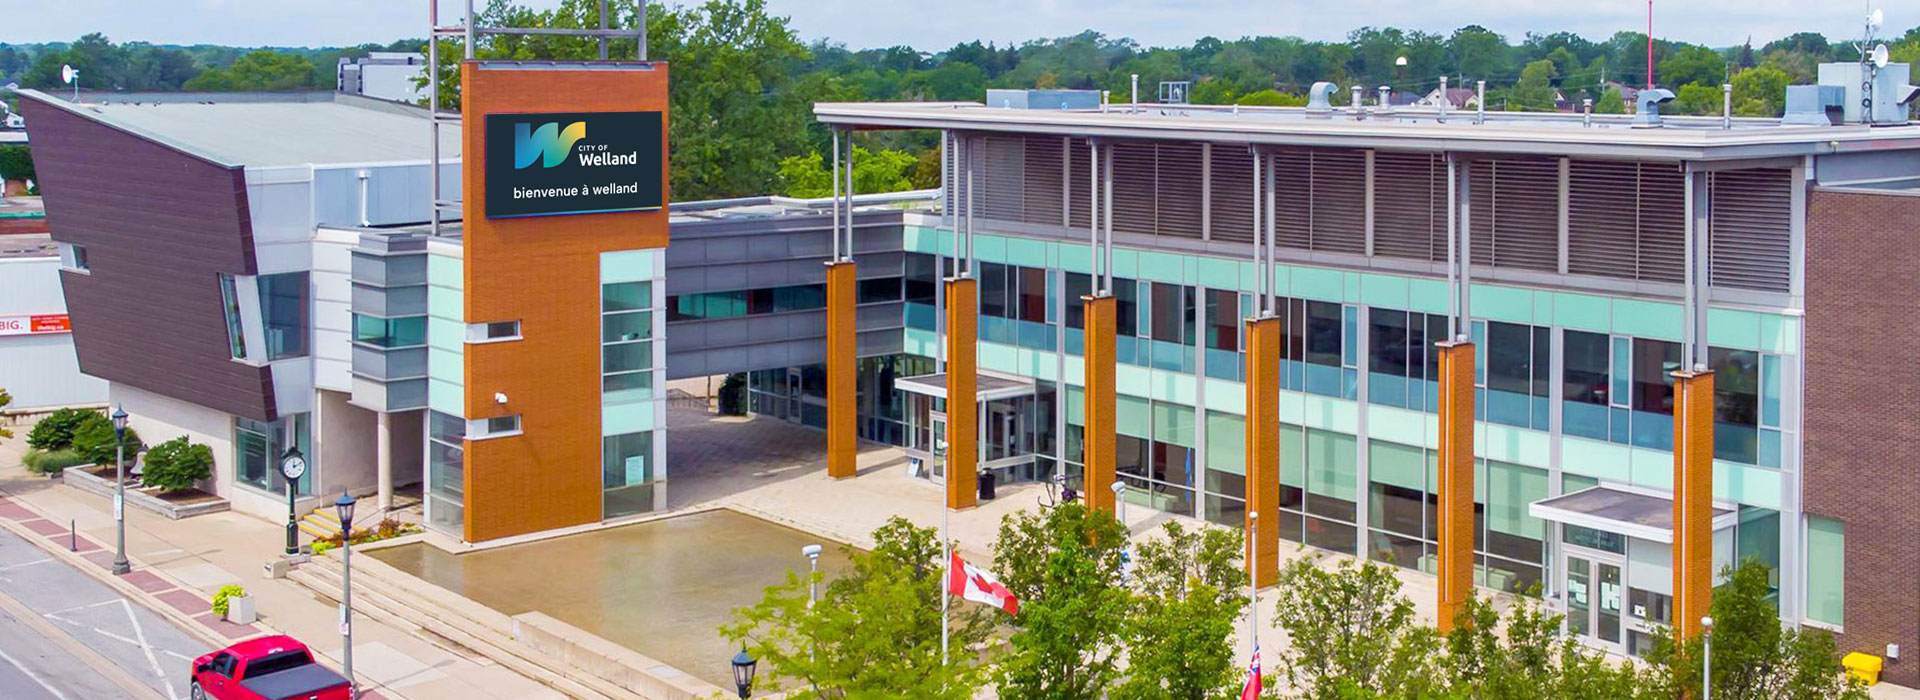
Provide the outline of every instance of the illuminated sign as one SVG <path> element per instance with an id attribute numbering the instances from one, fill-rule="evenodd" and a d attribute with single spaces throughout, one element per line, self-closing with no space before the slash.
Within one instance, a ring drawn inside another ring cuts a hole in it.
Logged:
<path id="1" fill-rule="evenodd" d="M 661 111 L 636 112 L 493 114 L 485 115 L 486 217 L 497 218 L 653 210 L 663 206 L 663 117 Z"/>
<path id="2" fill-rule="evenodd" d="M 0 315 L 0 336 L 28 335 L 62 333 L 71 333 L 71 324 L 68 314 L 44 314 L 40 315 Z"/>

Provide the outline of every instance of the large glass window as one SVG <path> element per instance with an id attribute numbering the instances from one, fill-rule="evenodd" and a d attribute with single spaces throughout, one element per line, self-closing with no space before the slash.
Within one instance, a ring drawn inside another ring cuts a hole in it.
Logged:
<path id="1" fill-rule="evenodd" d="M 1210 377 L 1233 381 L 1244 381 L 1244 368 L 1242 334 L 1245 316 L 1242 312 L 1242 294 L 1233 290 L 1208 289 L 1205 294 L 1206 374 Z"/>
<path id="2" fill-rule="evenodd" d="M 655 468 L 652 431 L 603 437 L 603 520 L 651 511 L 654 503 L 653 486 Z"/>
<path id="3" fill-rule="evenodd" d="M 1160 510 L 1192 517 L 1196 515 L 1197 466 L 1195 460 L 1195 411 L 1190 407 L 1173 403 L 1157 402 L 1122 395 L 1118 397 L 1116 408 L 1117 447 L 1116 470 L 1128 488 L 1124 495 L 1130 501 Z M 1086 488 L 1097 488 L 1101 486 L 1089 484 Z"/>
<path id="4" fill-rule="evenodd" d="M 391 318 L 353 314 L 354 342 L 367 344 L 385 348 L 396 348 L 420 346 L 426 344 L 426 316 Z"/>
<path id="5" fill-rule="evenodd" d="M 1808 559 L 1806 570 L 1807 618 L 1816 622 L 1837 626 L 1844 625 L 1845 597 L 1845 540 L 1844 525 L 1841 521 L 1817 516 L 1807 516 L 1806 548 Z"/>
<path id="6" fill-rule="evenodd" d="M 1508 592 L 1525 592 L 1543 577 L 1545 523 L 1528 515 L 1528 505 L 1547 496 L 1548 476 L 1546 471 L 1498 461 L 1477 460 L 1474 524 L 1476 579 L 1481 585 Z M 1434 451 L 1372 439 L 1369 444 L 1369 558 L 1431 573 L 1437 570 L 1437 527 L 1438 509 L 1437 458 Z"/>
<path id="7" fill-rule="evenodd" d="M 269 361 L 308 355 L 308 272 L 271 274 L 257 277 L 265 343 Z"/>
<path id="8" fill-rule="evenodd" d="M 464 516 L 464 442 L 466 423 L 463 418 L 429 410 L 427 422 L 427 459 L 426 510 L 429 524 L 438 529 L 458 533 L 462 527 Z"/>
<path id="9" fill-rule="evenodd" d="M 813 284 L 782 287 L 668 296 L 667 303 L 669 321 L 702 320 L 821 309 L 825 307 L 825 284 Z"/>
<path id="10" fill-rule="evenodd" d="M 1758 463 L 1760 362 L 1759 353 L 1748 350 L 1709 348 L 1709 363 L 1714 375 L 1715 457 L 1750 464 Z"/>
<path id="11" fill-rule="evenodd" d="M 1357 397 L 1357 370 L 1359 363 L 1359 336 L 1357 308 L 1329 302 L 1283 299 L 1280 306 L 1283 318 L 1282 335 L 1282 388 L 1349 399 Z"/>
<path id="12" fill-rule="evenodd" d="M 1438 354 L 1432 345 L 1446 337 L 1446 316 L 1379 308 L 1371 308 L 1369 314 L 1371 331 L 1368 338 L 1369 402 L 1431 412 L 1437 411 L 1437 390 Z"/>
<path id="13" fill-rule="evenodd" d="M 1631 402 L 1633 412 L 1631 429 L 1632 445 L 1665 450 L 1672 450 L 1673 429 L 1672 418 L 1674 396 L 1672 373 L 1679 369 L 1680 347 L 1677 343 L 1636 337 L 1632 342 L 1631 379 L 1633 392 Z"/>
<path id="14" fill-rule="evenodd" d="M 1485 339 L 1482 346 L 1485 395 L 1483 419 L 1491 422 L 1543 430 L 1548 429 L 1548 371 L 1550 347 L 1549 328 L 1499 322 L 1486 322 L 1484 326 Z"/>
<path id="15" fill-rule="evenodd" d="M 285 496 L 286 482 L 279 469 L 280 461 L 290 443 L 297 446 L 310 465 L 318 465 L 319 461 L 312 448 L 310 440 L 309 413 L 284 415 L 277 421 L 266 423 L 243 418 L 235 418 L 235 448 L 236 480 L 240 483 L 278 495 Z M 317 469 L 310 468 L 294 485 L 298 495 L 312 495 Z"/>
<path id="16" fill-rule="evenodd" d="M 1622 423 L 1620 437 L 1624 437 L 1626 412 L 1624 408 L 1627 397 L 1613 392 L 1610 374 L 1612 365 L 1611 352 L 1612 338 L 1605 334 L 1566 330 L 1563 334 L 1564 357 L 1563 382 L 1563 430 L 1566 434 L 1606 441 L 1624 441 L 1616 438 L 1610 427 L 1610 415 L 1617 404 Z"/>
<path id="17" fill-rule="evenodd" d="M 653 294 L 651 281 L 603 284 L 602 313 L 602 387 L 603 405 L 621 405 L 651 399 L 655 394 L 655 380 L 652 304 Z"/>
<path id="18" fill-rule="evenodd" d="M 1680 345 L 1670 342 L 1568 330 L 1564 332 L 1563 429 L 1568 435 L 1659 449 L 1672 448 L 1674 388 L 1671 373 L 1679 368 Z M 1780 465 L 1779 378 L 1781 356 L 1754 351 L 1714 347 L 1709 349 L 1709 365 L 1715 374 L 1715 458 L 1776 468 Z"/>
<path id="19" fill-rule="evenodd" d="M 232 275 L 220 274 L 219 279 L 222 295 L 222 302 L 229 342 L 230 354 L 233 359 L 246 359 L 247 355 L 245 337 L 236 279 Z"/>

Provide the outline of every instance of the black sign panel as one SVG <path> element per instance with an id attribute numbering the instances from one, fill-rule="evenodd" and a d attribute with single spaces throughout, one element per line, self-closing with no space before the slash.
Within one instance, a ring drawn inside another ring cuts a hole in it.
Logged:
<path id="1" fill-rule="evenodd" d="M 635 112 L 488 114 L 485 119 L 486 217 L 499 218 L 660 209 L 663 203 L 662 169 L 662 112 Z"/>

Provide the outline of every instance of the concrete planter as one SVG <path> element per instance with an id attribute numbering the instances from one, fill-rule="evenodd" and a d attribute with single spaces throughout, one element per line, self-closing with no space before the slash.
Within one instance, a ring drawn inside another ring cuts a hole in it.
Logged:
<path id="1" fill-rule="evenodd" d="M 224 499 L 210 498 L 190 503 L 176 503 L 135 488 L 127 488 L 126 493 L 126 506 L 162 514 L 173 520 L 230 510 L 230 503 Z M 116 491 L 111 480 L 96 476 L 87 471 L 88 465 L 65 468 L 63 480 L 66 485 L 111 499 Z"/>
<path id="2" fill-rule="evenodd" d="M 227 599 L 228 608 L 225 617 L 226 621 L 238 625 L 246 625 L 255 622 L 257 618 L 256 611 L 256 599 L 249 595 L 232 596 Z"/>

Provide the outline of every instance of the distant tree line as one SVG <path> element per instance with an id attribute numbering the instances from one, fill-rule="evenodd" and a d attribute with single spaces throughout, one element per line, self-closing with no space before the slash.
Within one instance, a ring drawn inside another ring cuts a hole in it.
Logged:
<path id="1" fill-rule="evenodd" d="M 102 33 L 90 33 L 72 42 L 33 44 L 0 44 L 0 84 L 17 81 L 22 87 L 46 90 L 66 87 L 61 78 L 61 67 L 68 64 L 81 71 L 81 89 L 125 91 L 164 91 L 187 90 L 232 91 L 328 89 L 334 85 L 335 67 L 340 57 L 359 58 L 375 51 L 420 52 L 425 41 L 407 38 L 387 44 L 365 44 L 353 47 L 273 47 L 251 48 L 211 45 L 175 46 L 134 41 L 115 44 Z"/>

